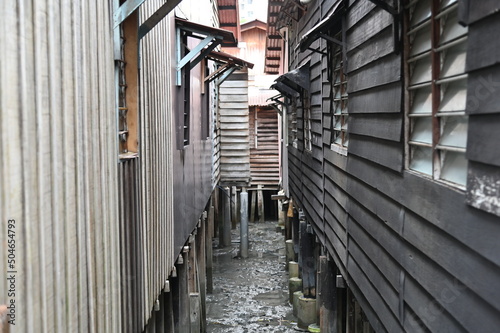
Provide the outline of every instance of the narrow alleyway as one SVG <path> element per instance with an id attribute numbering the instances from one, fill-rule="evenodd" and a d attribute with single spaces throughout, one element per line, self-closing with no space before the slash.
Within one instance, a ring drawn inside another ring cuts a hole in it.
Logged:
<path id="1" fill-rule="evenodd" d="M 238 256 L 239 250 L 239 228 L 232 231 L 232 244 L 231 248 L 214 249 L 214 265 L 213 269 L 214 293 L 207 296 L 207 324 L 209 333 L 238 332 L 295 332 L 296 320 L 292 312 L 292 308 L 288 302 L 288 274 L 285 268 L 285 246 L 284 237 L 281 233 L 276 231 L 276 222 L 269 221 L 264 223 L 249 223 L 249 258 L 243 260 Z"/>

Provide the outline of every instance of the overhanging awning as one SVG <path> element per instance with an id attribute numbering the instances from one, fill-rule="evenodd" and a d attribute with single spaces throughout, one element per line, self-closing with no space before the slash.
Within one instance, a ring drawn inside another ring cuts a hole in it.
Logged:
<path id="1" fill-rule="evenodd" d="M 226 43 L 237 43 L 233 33 L 227 30 L 213 27 L 200 24 L 176 17 L 175 21 L 176 23 L 176 27 L 180 27 L 183 30 L 189 32 L 194 35 L 195 34 L 207 35 L 208 34 L 220 36 L 222 40 Z"/>
<path id="2" fill-rule="evenodd" d="M 208 56 L 208 58 L 215 61 L 228 63 L 240 66 L 241 67 L 246 67 L 252 69 L 254 66 L 254 64 L 249 62 L 245 60 L 224 52 L 220 52 L 212 51 Z"/>
<path id="3" fill-rule="evenodd" d="M 284 84 L 280 82 L 276 82 L 269 88 L 274 89 L 278 91 L 282 94 L 290 98 L 294 96 L 297 92 L 292 89 Z"/>
<path id="4" fill-rule="evenodd" d="M 176 84 L 181 85 L 181 70 L 188 64 L 190 69 L 194 68 L 201 60 L 207 56 L 219 45 L 223 42 L 230 43 L 235 43 L 236 41 L 232 32 L 222 29 L 203 25 L 179 18 L 176 18 L 176 39 L 177 73 Z M 182 58 L 181 50 L 183 49 L 182 42 L 182 36 L 198 39 L 202 40 Z"/>
<path id="5" fill-rule="evenodd" d="M 342 43 L 329 36 L 325 33 L 332 29 L 340 32 L 342 25 L 342 15 L 344 14 L 346 7 L 345 0 L 339 0 L 328 15 L 311 29 L 302 36 L 299 42 L 300 51 L 302 52 L 310 48 L 311 44 L 319 38 L 321 37 L 333 42 Z"/>
<path id="6" fill-rule="evenodd" d="M 293 90 L 297 92 L 301 92 L 303 90 L 309 90 L 310 86 L 310 62 L 306 62 L 306 63 L 295 69 L 289 72 L 278 77 L 276 80 L 277 83 L 281 83 L 285 85 Z"/>
<path id="7" fill-rule="evenodd" d="M 222 65 L 218 70 L 212 73 L 207 77 L 206 76 L 205 81 L 211 81 L 219 77 L 219 83 L 221 83 L 238 68 L 246 67 L 251 69 L 255 65 L 242 59 L 227 53 L 221 52 L 211 51 L 207 56 L 207 58 L 216 62 Z"/>
<path id="8" fill-rule="evenodd" d="M 269 88 L 279 91 L 281 94 L 290 98 L 294 97 L 296 94 L 301 92 L 304 90 L 309 90 L 310 86 L 310 64 L 311 63 L 307 62 L 298 68 L 280 76 L 276 79 L 274 84 Z"/>

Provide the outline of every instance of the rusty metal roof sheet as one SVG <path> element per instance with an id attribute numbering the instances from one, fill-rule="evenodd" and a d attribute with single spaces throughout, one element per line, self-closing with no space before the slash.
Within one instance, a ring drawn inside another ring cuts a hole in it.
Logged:
<path id="1" fill-rule="evenodd" d="M 227 47 L 232 46 L 236 46 L 238 41 L 241 37 L 241 34 L 239 20 L 239 4 L 238 0 L 217 0 L 220 27 L 230 31 L 235 35 L 236 41 L 234 44 L 222 43 L 222 45 Z"/>
<path id="2" fill-rule="evenodd" d="M 276 36 L 280 36 L 279 31 L 277 27 L 277 21 L 280 11 L 285 3 L 285 0 L 270 0 L 268 3 L 268 15 L 267 19 L 268 23 L 266 43 L 265 60 L 265 67 L 264 71 L 268 74 L 279 74 L 282 72 L 281 65 L 282 46 L 283 42 L 281 38 L 277 38 Z"/>
<path id="3" fill-rule="evenodd" d="M 254 64 L 225 52 L 220 52 L 212 51 L 207 57 L 215 61 L 223 62 L 231 64 L 235 64 L 242 67 L 246 67 L 250 68 L 250 69 L 254 67 Z"/>

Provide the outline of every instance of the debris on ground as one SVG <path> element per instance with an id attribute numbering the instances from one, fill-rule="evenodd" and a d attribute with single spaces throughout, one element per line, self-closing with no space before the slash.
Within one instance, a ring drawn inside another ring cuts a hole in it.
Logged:
<path id="1" fill-rule="evenodd" d="M 214 249 L 213 278 L 213 294 L 207 296 L 207 333 L 279 332 L 295 332 L 296 319 L 293 315 L 291 306 L 288 302 L 288 274 L 285 269 L 285 247 L 284 236 L 276 231 L 276 222 L 249 223 L 249 256 L 246 260 L 239 257 L 239 228 L 232 231 L 232 246 L 220 249 Z"/>

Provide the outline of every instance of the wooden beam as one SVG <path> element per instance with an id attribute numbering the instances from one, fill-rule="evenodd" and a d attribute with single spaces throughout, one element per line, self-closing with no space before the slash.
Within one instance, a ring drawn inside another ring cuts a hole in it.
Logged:
<path id="1" fill-rule="evenodd" d="M 138 34 L 140 39 L 142 38 L 158 24 L 169 13 L 182 1 L 180 0 L 168 0 L 140 26 Z"/>
<path id="2" fill-rule="evenodd" d="M 113 28 L 115 29 L 129 16 L 146 0 L 128 0 L 120 6 L 113 14 Z"/>
<path id="3" fill-rule="evenodd" d="M 124 44 L 124 60 L 126 64 L 125 69 L 125 74 L 126 86 L 125 95 L 127 111 L 126 116 L 126 120 L 128 132 L 126 142 L 126 148 L 128 152 L 138 153 L 138 128 L 139 124 L 138 111 L 139 104 L 138 79 L 138 40 L 136 31 L 138 27 L 138 12 L 134 12 L 122 23 L 123 31 L 126 41 Z"/>

